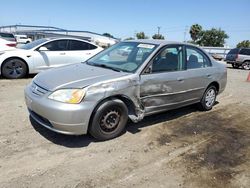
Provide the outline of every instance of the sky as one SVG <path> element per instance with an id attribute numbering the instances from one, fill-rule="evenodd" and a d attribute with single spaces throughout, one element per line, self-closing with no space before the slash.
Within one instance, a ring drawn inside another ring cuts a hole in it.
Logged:
<path id="1" fill-rule="evenodd" d="M 0 21 L 0 26 L 20 24 L 31 25 L 47 25 L 72 30 L 80 30 L 96 32 L 101 34 L 107 32 L 118 38 L 123 38 L 134 37 L 136 32 L 144 31 L 148 37 L 158 32 L 156 27 L 160 27 L 160 32 L 167 40 L 176 41 L 190 40 L 189 28 L 193 24 L 199 23 L 205 29 L 220 28 L 226 32 L 230 38 L 225 42 L 228 46 L 233 47 L 239 42 L 243 40 L 250 40 L 250 14 L 249 10 L 250 4 L 250 0 L 191 0 L 10 0 L 1 2 Z"/>

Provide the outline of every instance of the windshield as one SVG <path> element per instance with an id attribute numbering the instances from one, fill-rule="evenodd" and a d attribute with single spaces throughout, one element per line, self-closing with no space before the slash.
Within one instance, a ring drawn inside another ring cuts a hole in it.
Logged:
<path id="1" fill-rule="evenodd" d="M 28 50 L 33 48 L 49 40 L 44 38 L 43 39 L 39 39 L 32 42 L 24 45 L 19 48 L 22 49 Z"/>
<path id="2" fill-rule="evenodd" d="M 87 64 L 95 66 L 99 66 L 105 68 L 109 68 L 113 70 L 126 72 L 130 72 L 132 73 L 136 71 L 151 53 L 156 49 L 157 45 L 135 42 L 121 42 L 105 50 L 87 61 Z"/>

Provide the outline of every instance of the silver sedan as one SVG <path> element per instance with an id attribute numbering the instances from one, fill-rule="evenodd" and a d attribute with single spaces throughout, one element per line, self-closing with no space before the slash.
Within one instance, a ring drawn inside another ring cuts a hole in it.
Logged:
<path id="1" fill-rule="evenodd" d="M 161 40 L 138 40 L 121 42 L 101 52 L 86 62 L 59 68 L 48 70 L 38 74 L 29 85 L 25 88 L 25 96 L 26 102 L 31 118 L 43 126 L 51 130 L 59 133 L 80 135 L 89 132 L 96 138 L 100 140 L 106 140 L 116 137 L 121 134 L 125 127 L 128 119 L 137 122 L 149 115 L 197 103 L 201 110 L 211 110 L 216 100 L 216 96 L 225 89 L 227 78 L 227 72 L 225 64 L 217 62 L 201 49 L 191 44 L 172 42 L 168 42 Z M 132 49 L 125 54 L 119 54 L 120 50 L 125 48 Z"/>

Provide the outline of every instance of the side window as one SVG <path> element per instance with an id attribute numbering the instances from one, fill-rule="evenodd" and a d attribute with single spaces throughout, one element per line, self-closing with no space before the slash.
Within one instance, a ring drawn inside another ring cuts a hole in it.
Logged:
<path id="1" fill-rule="evenodd" d="M 175 46 L 171 47 L 167 47 L 158 54 L 153 60 L 152 69 L 152 73 L 162 72 L 166 72 L 182 70 L 183 68 L 183 50 L 182 46 Z"/>
<path id="2" fill-rule="evenodd" d="M 202 68 L 211 66 L 211 63 L 207 56 L 204 54 L 199 50 L 195 48 L 190 47 L 186 47 L 186 55 L 187 69 L 191 69 Z"/>
<path id="3" fill-rule="evenodd" d="M 240 49 L 240 54 L 245 55 L 250 55 L 250 49 L 242 49 L 241 51 Z"/>
<path id="4" fill-rule="evenodd" d="M 69 43 L 69 50 L 74 50 L 78 51 L 83 50 L 87 50 L 96 49 L 97 47 L 91 44 L 85 42 L 74 40 L 70 40 Z"/>
<path id="5" fill-rule="evenodd" d="M 68 40 L 56 40 L 58 41 L 53 41 L 48 43 L 42 46 L 46 47 L 49 51 L 65 51 L 67 50 L 67 46 Z"/>

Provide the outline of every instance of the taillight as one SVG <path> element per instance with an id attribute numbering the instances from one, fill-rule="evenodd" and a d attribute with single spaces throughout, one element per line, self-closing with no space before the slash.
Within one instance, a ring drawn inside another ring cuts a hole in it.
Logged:
<path id="1" fill-rule="evenodd" d="M 12 47 L 16 47 L 16 43 L 9 43 L 11 44 L 6 44 L 7 46 Z"/>

